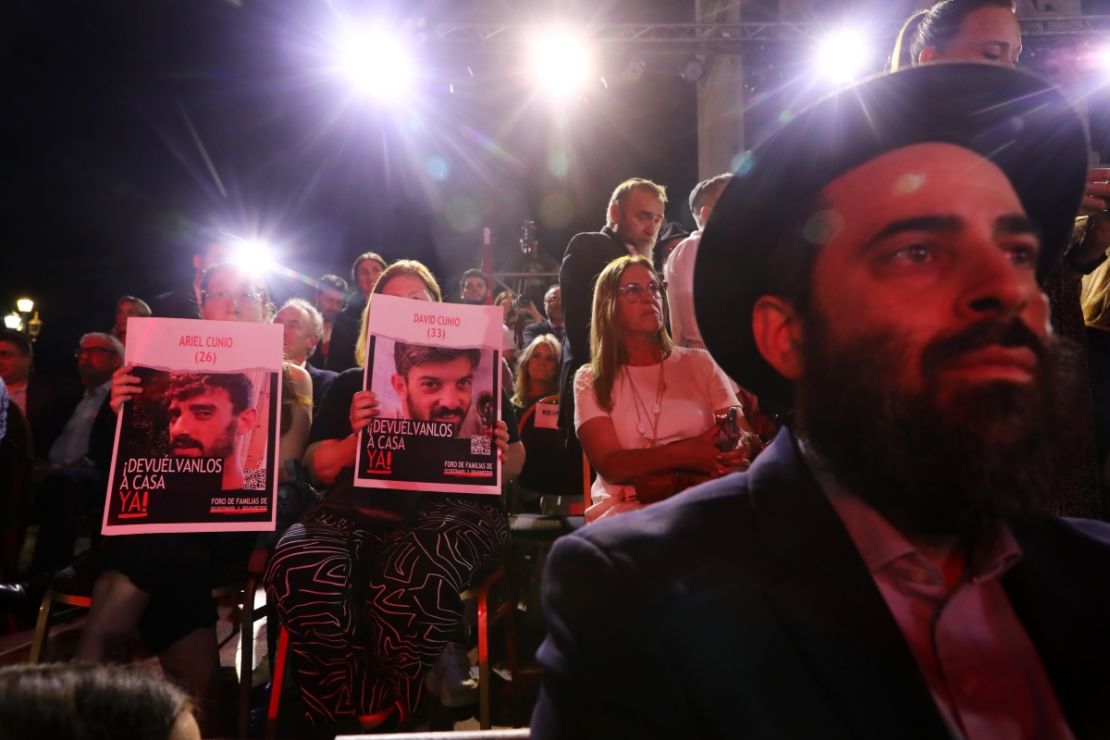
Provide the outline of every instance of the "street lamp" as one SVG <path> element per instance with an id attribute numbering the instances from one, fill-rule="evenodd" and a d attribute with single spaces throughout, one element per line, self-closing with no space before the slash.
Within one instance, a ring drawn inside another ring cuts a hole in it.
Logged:
<path id="1" fill-rule="evenodd" d="M 24 296 L 16 300 L 16 311 L 4 317 L 5 326 L 10 329 L 27 332 L 33 343 L 41 331 L 42 323 L 38 311 L 34 310 L 35 302 L 29 297 Z"/>

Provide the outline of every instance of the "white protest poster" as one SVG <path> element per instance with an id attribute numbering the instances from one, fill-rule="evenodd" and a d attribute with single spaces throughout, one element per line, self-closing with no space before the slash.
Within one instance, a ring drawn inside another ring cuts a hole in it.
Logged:
<path id="1" fill-rule="evenodd" d="M 372 298 L 368 324 L 368 358 L 364 375 L 364 388 L 376 393 L 380 412 L 360 434 L 356 449 L 355 486 L 393 490 L 500 495 L 501 471 L 496 447 L 492 441 L 493 428 L 500 416 L 500 374 L 503 313 L 501 307 L 435 303 L 375 294 Z"/>
<path id="2" fill-rule="evenodd" d="M 125 361 L 141 379 L 142 392 L 125 403 L 118 418 L 102 530 L 105 535 L 180 532 L 267 531 L 275 529 L 281 398 L 282 326 L 274 324 L 158 318 L 129 318 Z"/>

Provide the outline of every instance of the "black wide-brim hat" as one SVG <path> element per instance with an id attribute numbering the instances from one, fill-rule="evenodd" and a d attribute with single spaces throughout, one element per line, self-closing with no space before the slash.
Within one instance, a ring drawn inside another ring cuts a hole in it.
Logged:
<path id="1" fill-rule="evenodd" d="M 1086 179 L 1089 143 L 1082 119 L 1060 91 L 1035 75 L 999 66 L 979 63 L 945 63 L 920 66 L 872 78 L 835 93 L 795 116 L 745 157 L 717 203 L 700 242 L 694 274 L 694 294 L 697 323 L 708 350 L 726 373 L 742 386 L 755 393 L 768 408 L 787 409 L 791 403 L 791 384 L 763 360 L 753 340 L 752 309 L 761 295 L 777 295 L 790 299 L 808 277 L 819 245 L 784 237 L 827 184 L 846 172 L 889 151 L 926 142 L 950 143 L 971 150 L 994 162 L 1009 178 L 1027 213 L 1041 231 L 1042 247 L 1036 274 L 1042 280 L 1061 257 L 1070 240 Z"/>

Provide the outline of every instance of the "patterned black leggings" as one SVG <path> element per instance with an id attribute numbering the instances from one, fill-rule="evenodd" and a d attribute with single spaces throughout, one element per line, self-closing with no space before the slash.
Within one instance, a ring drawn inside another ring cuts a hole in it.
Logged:
<path id="1" fill-rule="evenodd" d="M 316 726 L 331 724 L 340 718 L 373 714 L 397 705 L 403 717 L 409 717 L 421 698 L 424 674 L 432 666 L 459 622 L 462 608 L 458 593 L 471 586 L 474 575 L 496 563 L 509 534 L 507 517 L 497 497 L 428 495 L 414 520 L 402 529 L 388 529 L 361 519 L 355 512 L 339 513 L 319 505 L 281 536 L 265 576 L 267 592 L 289 634 L 292 661 L 309 720 Z"/>

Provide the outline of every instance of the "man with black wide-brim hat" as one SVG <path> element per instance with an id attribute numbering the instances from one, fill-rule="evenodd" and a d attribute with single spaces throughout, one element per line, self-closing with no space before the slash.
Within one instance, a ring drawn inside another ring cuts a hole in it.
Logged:
<path id="1" fill-rule="evenodd" d="M 975 63 L 921 67 L 868 80 L 803 111 L 753 152 L 721 197 L 701 242 L 695 273 L 697 319 L 709 351 L 728 374 L 783 414 L 787 426 L 747 472 L 702 485 L 660 504 L 585 528 L 558 542 L 549 555 L 543 600 L 550 633 L 539 652 L 545 683 L 531 724 L 533 738 L 640 737 L 897 738 L 1110 737 L 1110 539 L 1106 524 L 1053 518 L 1039 505 L 1074 451 L 1067 347 L 1052 336 L 1040 281 L 1066 246 L 1084 185 L 1088 148 L 1083 123 L 1056 89 L 1025 73 Z"/>

